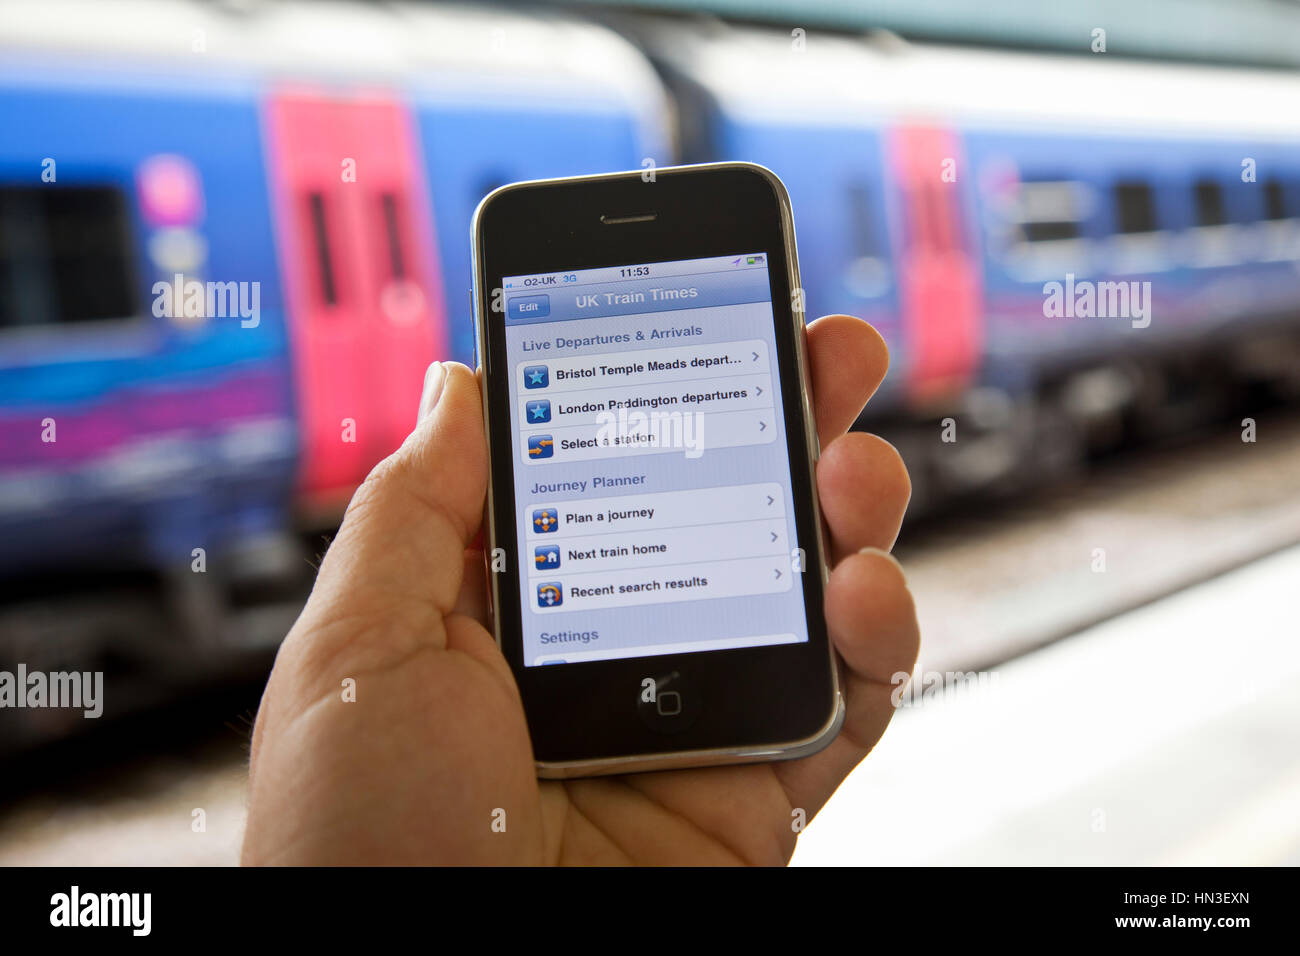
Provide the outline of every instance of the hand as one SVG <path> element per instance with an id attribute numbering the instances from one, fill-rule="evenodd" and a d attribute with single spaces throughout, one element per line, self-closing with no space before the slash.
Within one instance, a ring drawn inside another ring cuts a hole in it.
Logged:
<path id="1" fill-rule="evenodd" d="M 834 645 L 845 662 L 847 718 L 839 736 L 820 753 L 800 760 L 553 782 L 537 780 L 520 698 L 510 669 L 485 625 L 485 578 L 482 552 L 466 550 L 481 526 L 489 468 L 475 373 L 456 363 L 431 366 L 418 426 L 398 451 L 377 466 L 356 493 L 322 566 L 310 599 L 280 649 L 258 715 L 252 745 L 249 812 L 242 856 L 249 864 L 781 864 L 796 846 L 792 810 L 802 808 L 809 820 L 879 739 L 891 717 L 891 675 L 912 670 L 920 642 L 914 609 L 901 569 L 889 553 L 911 492 L 906 470 L 894 448 L 873 435 L 845 432 L 883 377 L 889 361 L 884 343 L 870 326 L 848 316 L 829 316 L 810 325 L 808 336 L 816 416 L 823 452 L 816 473 L 833 569 L 824 610 Z M 355 702 L 342 699 L 346 678 L 355 680 Z M 504 811 L 505 832 L 492 827 L 497 810 Z"/>

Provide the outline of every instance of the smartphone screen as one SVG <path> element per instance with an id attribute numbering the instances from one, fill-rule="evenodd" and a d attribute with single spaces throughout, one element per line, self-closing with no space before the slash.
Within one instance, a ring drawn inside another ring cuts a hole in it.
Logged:
<path id="1" fill-rule="evenodd" d="M 502 285 L 511 428 L 517 458 L 513 470 L 517 541 L 524 666 L 528 667 L 807 642 L 808 632 L 786 436 L 776 350 L 768 250 L 750 249 L 735 254 L 503 277 Z"/>

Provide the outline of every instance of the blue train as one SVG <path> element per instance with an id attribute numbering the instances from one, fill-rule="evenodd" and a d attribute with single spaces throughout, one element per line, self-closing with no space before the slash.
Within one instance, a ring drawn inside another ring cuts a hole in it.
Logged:
<path id="1" fill-rule="evenodd" d="M 893 364 L 886 386 L 868 408 L 868 423 L 899 445 L 913 475 L 913 512 L 972 489 L 1010 489 L 1072 471 L 1094 450 L 1124 438 L 1184 427 L 1233 386 L 1259 382 L 1295 395 L 1300 362 L 1300 78 L 1289 72 L 1205 67 L 904 44 L 889 35 L 851 38 L 722 26 L 685 30 L 651 22 L 638 34 L 688 117 L 682 142 L 688 159 L 745 158 L 770 166 L 787 181 L 795 208 L 809 314 L 846 311 L 871 321 L 890 342 Z"/>
<path id="2" fill-rule="evenodd" d="M 110 4 L 0 0 L 0 577 L 77 565 L 188 569 L 199 555 L 220 559 L 334 520 L 355 485 L 411 428 L 424 365 L 438 356 L 472 360 L 468 220 L 480 196 L 504 181 L 717 159 L 750 159 L 775 169 L 794 199 L 808 314 L 855 313 L 883 331 L 894 356 L 890 377 L 864 422 L 892 437 L 910 461 L 920 507 L 960 491 L 1075 467 L 1098 436 L 1170 405 L 1187 376 L 1293 382 L 1300 360 L 1300 81 L 1294 74 L 908 45 L 889 38 L 824 36 L 648 16 L 620 21 L 618 32 L 575 15 L 433 5 L 254 3 L 227 6 L 172 0 Z M 941 442 L 939 424 L 950 419 L 962 440 Z"/>

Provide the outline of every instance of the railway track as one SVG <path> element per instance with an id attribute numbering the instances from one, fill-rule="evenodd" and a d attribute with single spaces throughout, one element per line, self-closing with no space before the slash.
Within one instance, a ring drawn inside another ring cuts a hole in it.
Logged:
<path id="1" fill-rule="evenodd" d="M 1259 419 L 1255 443 L 1242 442 L 1240 426 L 1225 424 L 1178 445 L 1149 452 L 1129 452 L 1102 463 L 1083 477 L 1009 502 L 932 520 L 915 529 L 905 529 L 896 548 L 916 597 L 923 638 L 920 670 L 973 671 L 1001 662 L 1300 541 L 1300 420 L 1293 411 L 1280 410 Z"/>

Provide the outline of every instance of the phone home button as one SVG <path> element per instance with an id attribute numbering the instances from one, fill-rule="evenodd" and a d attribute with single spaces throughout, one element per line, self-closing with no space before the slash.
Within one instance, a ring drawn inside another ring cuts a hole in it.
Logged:
<path id="1" fill-rule="evenodd" d="M 662 717 L 677 716 L 682 712 L 681 697 L 679 691 L 662 691 L 657 695 L 656 704 L 657 714 Z"/>
<path id="2" fill-rule="evenodd" d="M 637 710 L 642 722 L 652 730 L 662 733 L 678 733 L 687 729 L 695 723 L 702 708 L 702 701 L 694 682 L 677 670 L 662 672 L 653 672 L 644 676 L 639 682 L 637 689 Z"/>

